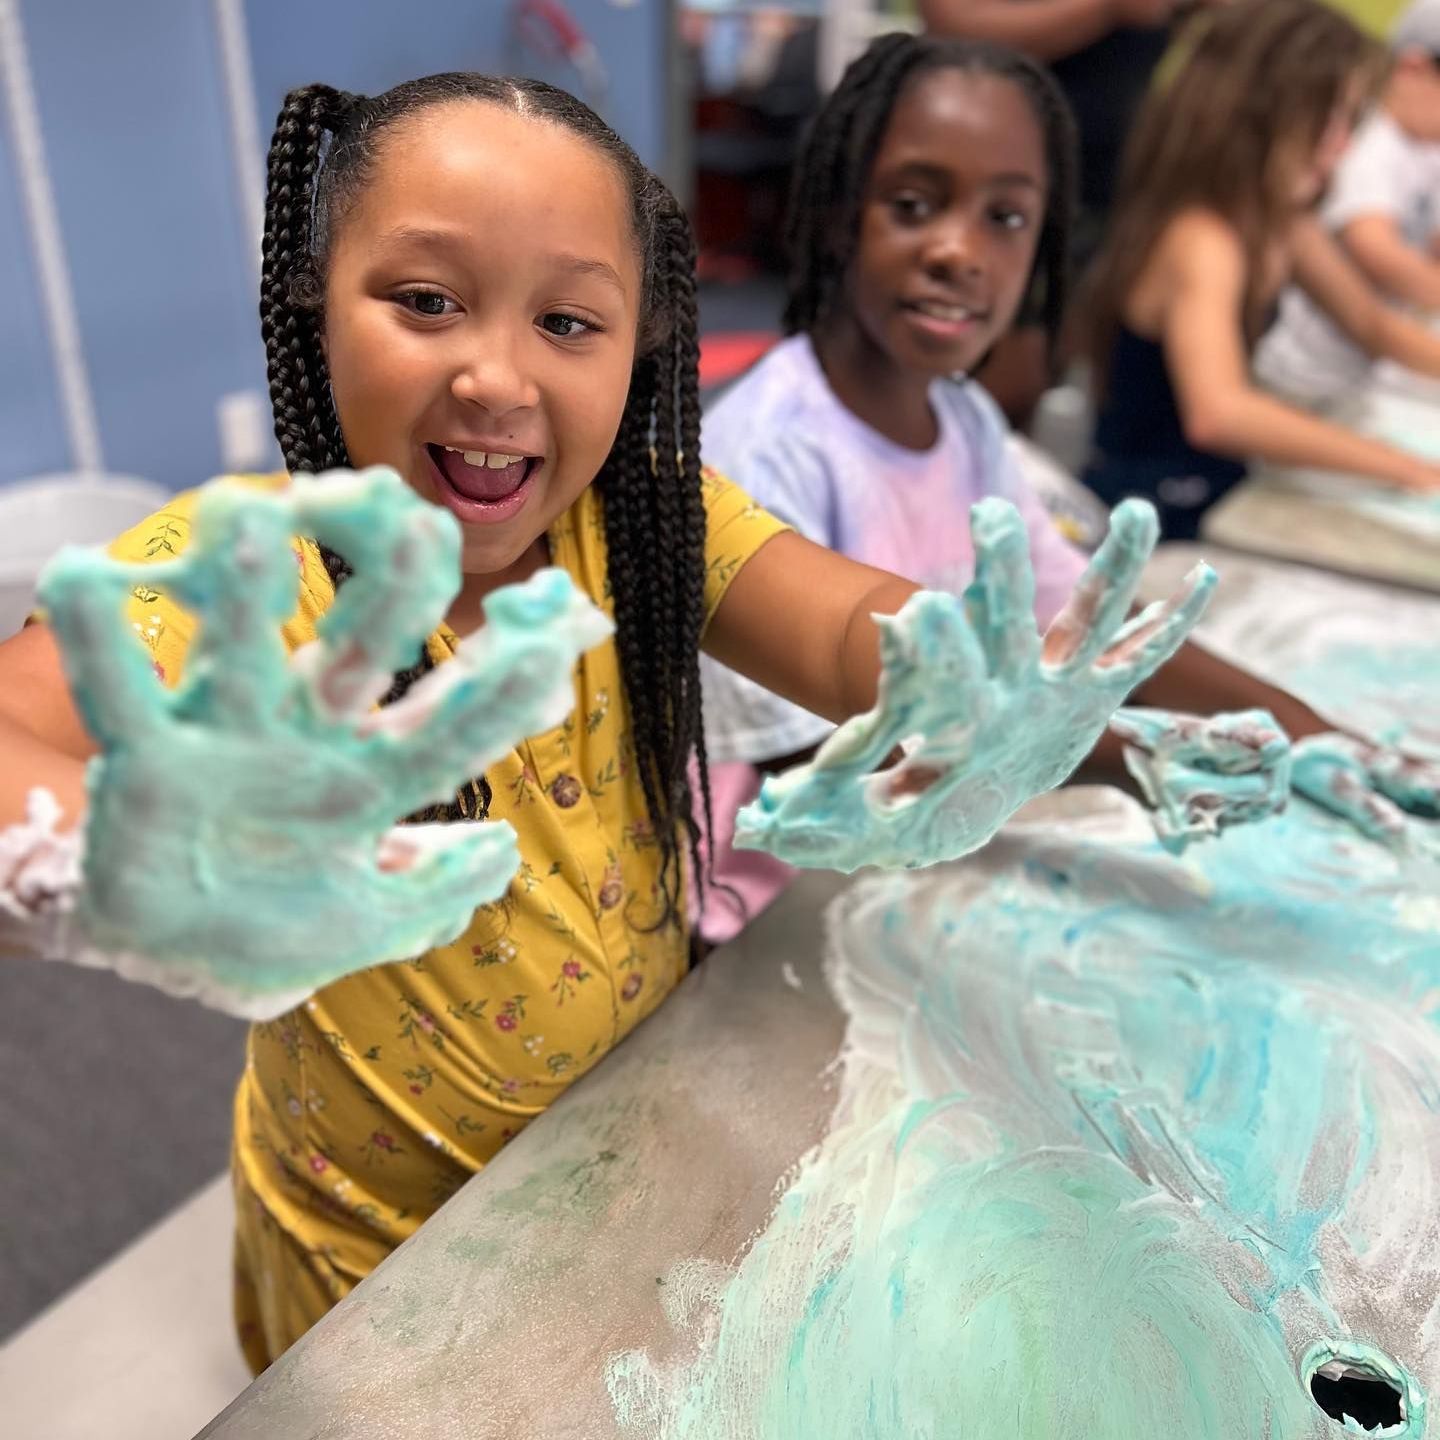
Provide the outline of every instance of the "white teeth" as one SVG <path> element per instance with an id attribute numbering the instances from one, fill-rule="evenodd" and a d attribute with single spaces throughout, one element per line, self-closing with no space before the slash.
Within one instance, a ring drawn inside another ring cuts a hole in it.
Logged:
<path id="1" fill-rule="evenodd" d="M 462 451 L 455 447 L 447 445 L 443 447 L 448 453 L 460 453 L 466 464 L 476 468 L 500 469 L 519 462 L 525 457 L 521 455 L 502 452 Z"/>

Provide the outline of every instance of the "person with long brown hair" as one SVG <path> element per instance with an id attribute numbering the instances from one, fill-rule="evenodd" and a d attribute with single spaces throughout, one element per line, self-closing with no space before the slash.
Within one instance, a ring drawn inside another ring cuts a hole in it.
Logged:
<path id="1" fill-rule="evenodd" d="M 1409 490 L 1440 490 L 1440 468 L 1285 404 L 1251 382 L 1250 359 L 1286 283 L 1298 284 L 1365 351 L 1440 376 L 1440 341 L 1383 302 L 1319 224 L 1314 212 L 1359 116 L 1385 77 L 1384 56 L 1346 18 L 1314 0 L 1240 0 L 1235 6 L 1199 15 L 1180 43 L 1188 48 L 1173 75 L 1152 94 L 1131 137 L 1113 229 L 1092 278 L 1089 300 L 1090 338 L 1100 404 L 1087 484 L 1109 503 L 1134 494 L 1154 500 L 1167 538 L 1193 538 L 1204 512 L 1244 476 L 1246 460 L 1325 467 Z"/>

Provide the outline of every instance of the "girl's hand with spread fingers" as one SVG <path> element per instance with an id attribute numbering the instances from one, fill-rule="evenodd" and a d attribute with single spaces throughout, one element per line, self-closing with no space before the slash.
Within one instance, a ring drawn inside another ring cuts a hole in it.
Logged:
<path id="1" fill-rule="evenodd" d="M 1042 639 L 1034 623 L 1034 581 L 1025 526 L 1014 506 L 992 497 L 973 509 L 977 577 L 962 599 L 935 592 L 916 593 L 894 617 L 880 617 L 882 674 L 876 708 L 841 725 L 809 764 L 766 780 L 759 799 L 738 816 L 737 845 L 766 850 L 795 865 L 851 871 L 866 864 L 911 868 L 957 857 L 984 845 L 1022 803 L 1064 781 L 1091 749 L 1126 696 L 1172 655 L 1199 619 L 1214 584 L 1213 572 L 1198 566 L 1175 598 L 1125 619 L 1158 533 L 1153 509 L 1130 501 L 1115 509 L 1109 534 L 1065 607 Z M 881 769 L 898 746 L 905 752 L 897 764 Z"/>
<path id="2" fill-rule="evenodd" d="M 63 551 L 42 580 L 41 597 L 62 647 L 76 703 L 100 749 L 87 774 L 88 810 L 82 832 L 60 836 L 57 808 L 34 795 L 28 825 L 0 835 L 0 920 L 50 929 L 42 950 L 121 971 L 251 1018 L 283 1012 L 313 990 L 356 969 L 414 955 L 455 938 L 480 905 L 501 895 L 518 865 L 514 832 L 506 823 L 397 825 L 398 819 L 449 797 L 523 737 L 557 725 L 573 702 L 571 671 L 576 656 L 608 635 L 610 624 L 561 571 L 549 570 L 487 596 L 484 625 L 394 706 L 374 705 L 439 624 L 458 584 L 459 527 L 387 470 L 299 479 L 276 495 L 221 482 L 201 496 L 192 548 L 167 565 L 128 566 L 89 551 Z M 184 680 L 167 691 L 125 626 L 122 602 L 140 580 L 166 590 L 201 622 Z M 344 553 L 352 570 L 311 645 L 287 658 L 280 628 L 296 603 L 295 534 L 306 534 Z"/>

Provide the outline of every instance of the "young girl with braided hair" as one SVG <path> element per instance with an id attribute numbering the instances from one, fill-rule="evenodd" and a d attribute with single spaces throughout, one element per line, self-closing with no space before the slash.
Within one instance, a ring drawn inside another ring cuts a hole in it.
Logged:
<path id="1" fill-rule="evenodd" d="M 460 523 L 460 587 L 441 624 L 381 702 L 395 704 L 425 670 L 445 670 L 500 588 L 555 566 L 614 621 L 614 635 L 577 662 L 570 715 L 473 777 L 439 819 L 508 819 L 518 837 L 519 869 L 501 900 L 481 905 L 454 941 L 334 981 L 279 1018 L 253 1025 L 235 1107 L 236 1311 L 246 1356 L 257 1371 L 293 1342 L 565 1088 L 595 1064 L 672 990 L 688 966 L 683 894 L 699 877 L 689 767 L 697 768 L 700 819 L 709 804 L 698 678 L 700 649 L 837 723 L 876 704 L 883 618 L 907 606 L 915 586 L 804 541 L 700 463 L 693 245 L 683 211 L 623 142 L 581 102 L 540 82 L 454 74 L 414 81 L 371 99 L 310 85 L 287 96 L 271 145 L 261 310 L 277 436 L 291 472 L 383 466 Z M 1119 626 L 1146 550 L 1145 526 L 1128 514 L 1116 564 L 1096 576 L 1043 656 L 1011 612 L 1028 575 L 1012 556 L 992 572 L 996 629 L 988 655 L 1010 699 L 988 705 L 973 759 L 952 761 L 957 775 L 1006 761 L 1029 683 L 1054 703 L 1031 726 L 1022 758 L 1087 746 L 1128 687 L 1162 663 L 1197 617 L 1203 586 L 1136 629 Z M 85 815 L 84 765 L 98 750 L 68 689 L 54 630 L 35 623 L 0 650 L 0 825 L 19 821 L 32 786 L 50 790 L 72 823 Z M 296 540 L 300 607 L 282 631 L 295 651 L 365 574 L 331 541 Z M 194 647 L 196 619 L 160 589 L 138 584 L 130 602 L 135 625 L 166 685 L 175 686 Z M 183 496 L 112 547 L 121 559 L 144 563 L 185 549 L 195 500 Z M 967 711 L 995 677 L 983 669 L 934 690 L 941 706 Z M 945 662 L 944 624 L 925 641 Z M 265 815 L 242 817 L 263 838 Z"/>
<path id="2" fill-rule="evenodd" d="M 1054 527 L 1008 446 L 1004 419 L 973 376 L 1028 302 L 1055 345 L 1066 312 L 1077 159 L 1074 126 L 1059 88 L 1040 66 L 1011 49 L 979 42 L 898 33 L 880 37 L 854 61 L 817 117 L 796 166 L 786 232 L 789 279 L 784 339 L 706 413 L 703 440 L 706 458 L 805 538 L 934 589 L 964 592 L 974 578 L 970 509 L 986 496 L 1007 499 L 1023 514 L 1035 582 L 1035 619 L 1048 626 L 1066 601 L 1085 563 Z M 829 733 L 829 722 L 719 665 L 706 663 L 704 677 L 718 844 L 699 928 L 710 943 L 728 940 L 778 894 L 792 874 L 774 855 L 728 845 L 733 817 L 761 788 L 761 772 L 788 765 Z M 1307 705 L 1189 645 L 1144 691 L 1143 702 L 1199 713 L 1266 707 L 1296 737 L 1326 728 Z M 1097 762 L 1104 773 L 1120 769 L 1120 745 L 1108 734 Z"/>

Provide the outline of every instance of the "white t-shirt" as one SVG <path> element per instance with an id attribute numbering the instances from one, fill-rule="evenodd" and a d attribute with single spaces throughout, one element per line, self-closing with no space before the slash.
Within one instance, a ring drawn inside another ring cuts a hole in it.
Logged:
<path id="1" fill-rule="evenodd" d="M 1440 220 L 1440 144 L 1413 139 L 1383 109 L 1373 112 L 1362 125 L 1339 164 L 1319 216 L 1328 230 L 1337 235 L 1353 220 L 1370 215 L 1391 216 L 1408 244 L 1427 250 Z M 1282 296 L 1280 318 L 1263 341 L 1256 356 L 1256 371 L 1265 384 L 1296 399 L 1316 403 L 1339 398 L 1368 380 L 1372 362 L 1301 289 L 1293 285 Z"/>
<path id="2" fill-rule="evenodd" d="M 873 430 L 845 407 L 830 388 L 807 336 L 784 340 L 728 391 L 702 421 L 702 453 L 706 462 L 743 488 L 755 501 L 816 543 L 924 586 L 959 593 L 974 576 L 969 509 L 980 499 L 995 495 L 1015 503 L 1028 528 L 1036 585 L 1036 621 L 1045 626 L 1069 598 L 1086 562 L 1064 539 L 1018 469 L 1005 443 L 1005 421 L 982 388 L 971 382 L 936 382 L 930 394 L 940 433 L 934 446 L 923 453 L 901 447 Z M 830 732 L 831 724 L 708 659 L 703 661 L 703 687 L 709 757 L 715 761 L 767 761 L 808 748 Z"/>

